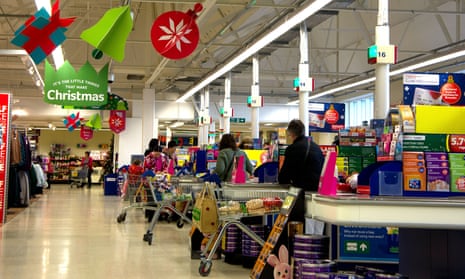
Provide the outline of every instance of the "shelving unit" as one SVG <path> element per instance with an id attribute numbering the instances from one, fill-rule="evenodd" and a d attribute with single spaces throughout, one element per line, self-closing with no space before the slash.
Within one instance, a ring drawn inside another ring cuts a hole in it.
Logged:
<path id="1" fill-rule="evenodd" d="M 52 177 L 53 183 L 68 183 L 70 180 L 70 149 L 65 146 L 66 145 L 60 144 L 51 144 L 50 149 L 50 159 L 52 163 L 54 168 L 54 172 Z"/>

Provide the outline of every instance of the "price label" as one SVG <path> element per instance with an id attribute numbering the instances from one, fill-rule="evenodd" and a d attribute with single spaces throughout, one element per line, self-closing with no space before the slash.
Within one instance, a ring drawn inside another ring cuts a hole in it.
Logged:
<path id="1" fill-rule="evenodd" d="M 449 150 L 450 152 L 465 153 L 465 135 L 450 135 L 449 138 L 448 144 Z"/>

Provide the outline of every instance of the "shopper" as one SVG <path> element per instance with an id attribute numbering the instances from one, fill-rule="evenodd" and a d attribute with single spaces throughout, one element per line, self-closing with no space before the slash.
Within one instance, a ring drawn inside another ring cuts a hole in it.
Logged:
<path id="1" fill-rule="evenodd" d="M 158 144 L 158 140 L 156 139 L 152 139 L 149 144 L 149 148 L 145 151 L 144 156 L 145 154 L 144 161 L 144 169 L 147 170 L 151 170 L 155 173 L 164 172 L 167 168 L 168 164 L 167 160 L 166 155 L 162 153 L 162 149 Z"/>
<path id="2" fill-rule="evenodd" d="M 284 161 L 279 173 L 278 180 L 280 184 L 289 184 L 302 189 L 305 191 L 317 191 L 320 176 L 323 165 L 324 159 L 321 149 L 315 142 L 305 137 L 305 129 L 304 125 L 300 120 L 294 119 L 288 124 L 287 133 L 293 143 L 286 148 L 285 153 Z"/>
<path id="3" fill-rule="evenodd" d="M 176 154 L 177 145 L 176 141 L 172 140 L 168 142 L 167 147 L 164 149 L 163 153 L 165 154 L 168 161 L 167 164 L 168 165 L 166 171 L 167 172 L 171 175 L 173 175 L 175 174 L 175 170 L 178 165 L 178 162 Z"/>
<path id="4" fill-rule="evenodd" d="M 87 188 L 91 189 L 92 180 L 91 182 L 91 177 L 93 170 L 93 160 L 90 156 L 90 152 L 88 151 L 86 151 L 84 156 L 81 161 L 81 166 L 82 168 L 87 170 Z M 81 187 L 83 187 L 83 184 L 81 184 Z"/>
<path id="5" fill-rule="evenodd" d="M 246 153 L 238 148 L 234 139 L 233 135 L 229 134 L 224 134 L 221 139 L 219 145 L 219 152 L 214 173 L 216 173 L 222 181 L 231 181 L 232 177 L 232 173 L 234 160 L 235 157 L 244 156 L 244 170 L 252 176 L 253 172 L 253 167 Z"/>
<path id="6" fill-rule="evenodd" d="M 46 172 L 47 178 L 47 182 L 48 186 L 46 188 L 52 189 L 51 188 L 53 178 L 54 170 L 53 162 L 52 161 L 50 156 L 47 161 Z"/>

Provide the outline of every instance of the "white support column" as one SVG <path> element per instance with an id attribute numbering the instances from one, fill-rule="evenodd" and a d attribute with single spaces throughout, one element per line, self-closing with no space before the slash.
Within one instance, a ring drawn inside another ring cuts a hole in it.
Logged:
<path id="1" fill-rule="evenodd" d="M 300 53 L 299 74 L 299 78 L 300 82 L 308 80 L 310 76 L 309 73 L 308 45 L 308 38 L 306 22 L 304 20 L 300 25 Z M 309 134 L 309 118 L 308 114 L 309 90 L 299 90 L 299 118 L 303 123 L 305 127 L 305 135 L 308 136 Z"/>
<path id="2" fill-rule="evenodd" d="M 143 94 L 142 113 L 142 144 L 144 151 L 147 147 L 149 142 L 152 138 L 158 138 L 158 119 L 155 118 L 155 89 L 151 88 L 144 88 L 142 94 Z"/>
<path id="3" fill-rule="evenodd" d="M 375 69 L 376 75 L 374 99 L 374 119 L 383 119 L 386 117 L 389 110 L 390 102 L 390 90 L 389 77 L 390 65 L 377 63 Z M 388 46 L 390 43 L 390 32 L 388 16 L 389 14 L 389 0 L 378 0 L 378 14 L 377 25 L 375 31 L 375 37 L 376 35 L 375 44 L 377 46 Z"/>
<path id="4" fill-rule="evenodd" d="M 204 114 L 205 107 L 205 103 L 204 92 L 200 93 L 200 111 L 198 121 L 199 125 L 198 130 L 198 144 L 201 148 L 205 143 L 203 128 L 202 118 Z"/>
<path id="5" fill-rule="evenodd" d="M 227 114 L 223 117 L 223 124 L 224 132 L 225 134 L 230 133 L 230 117 L 232 116 L 231 99 L 231 72 L 230 72 L 226 75 L 225 82 L 225 88 L 224 105 L 224 109 L 225 113 L 227 110 Z"/>
<path id="6" fill-rule="evenodd" d="M 259 83 L 259 58 L 258 54 L 255 54 L 252 59 L 252 77 L 253 77 L 251 89 L 251 94 L 252 100 L 257 99 L 258 99 L 260 94 Z M 259 137 L 259 107 L 252 106 L 251 109 L 251 122 L 252 138 L 254 139 L 258 139 Z"/>
<path id="7" fill-rule="evenodd" d="M 206 87 L 204 91 L 204 116 L 202 116 L 208 120 L 208 124 L 204 124 L 203 127 L 203 134 L 204 144 L 208 145 L 209 143 L 209 139 L 208 135 L 210 123 L 209 103 L 210 102 L 209 97 L 209 90 L 208 86 Z"/>

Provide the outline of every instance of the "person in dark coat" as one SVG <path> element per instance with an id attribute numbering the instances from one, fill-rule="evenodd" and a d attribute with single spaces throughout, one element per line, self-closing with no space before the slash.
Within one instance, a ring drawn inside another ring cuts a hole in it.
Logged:
<path id="1" fill-rule="evenodd" d="M 305 191 L 317 191 L 320 177 L 324 161 L 324 157 L 318 144 L 311 140 L 308 140 L 305 136 L 305 129 L 304 125 L 300 120 L 294 119 L 288 124 L 287 133 L 293 143 L 286 148 L 284 161 L 279 173 L 278 178 L 279 184 L 289 184 L 296 187 L 301 188 Z"/>

